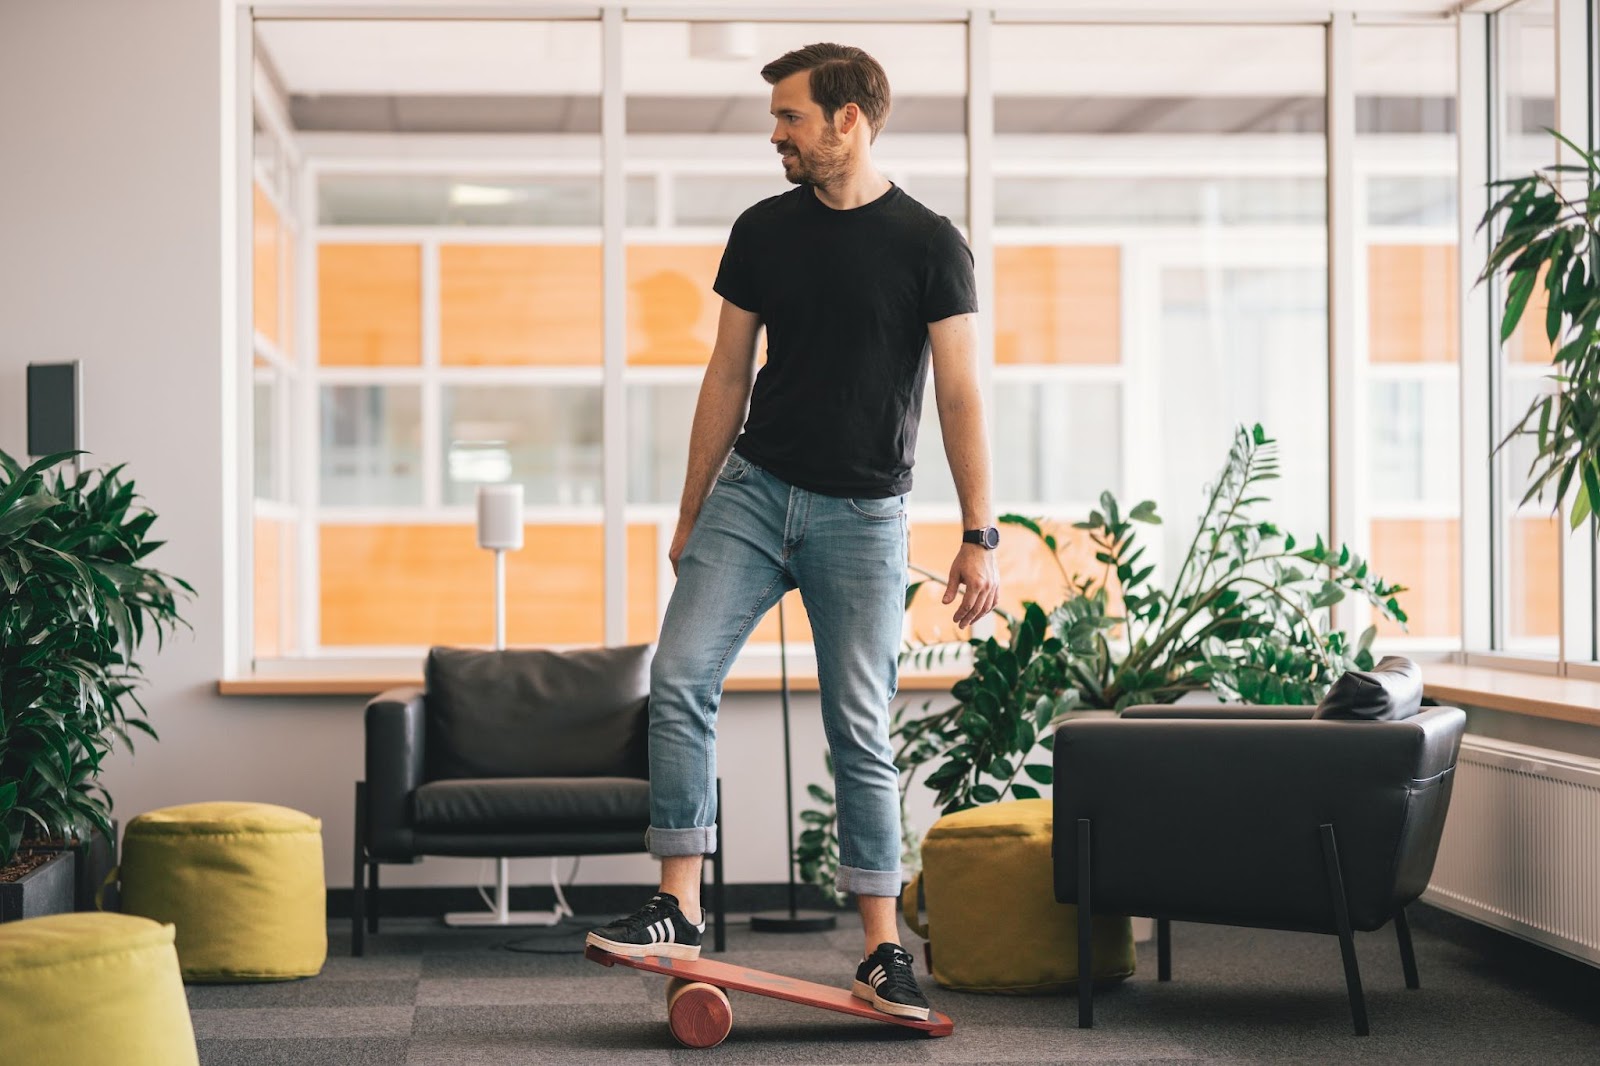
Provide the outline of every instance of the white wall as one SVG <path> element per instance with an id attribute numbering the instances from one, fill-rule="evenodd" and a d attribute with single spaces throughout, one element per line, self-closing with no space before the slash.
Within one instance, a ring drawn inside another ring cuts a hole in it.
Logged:
<path id="1" fill-rule="evenodd" d="M 0 0 L 0 335 L 0 450 L 25 458 L 25 366 L 31 361 L 83 360 L 85 440 L 93 466 L 125 462 L 146 504 L 159 515 L 152 535 L 168 542 L 148 562 L 191 582 L 199 595 L 184 613 L 191 624 L 158 655 L 152 642 L 141 656 L 150 682 L 142 694 L 162 741 L 142 743 L 136 758 L 118 754 L 103 777 L 121 819 L 164 805 L 219 799 L 257 800 L 297 807 L 323 819 L 329 885 L 350 884 L 352 784 L 361 773 L 361 700 L 221 698 L 214 687 L 223 670 L 224 574 L 224 360 L 233 358 L 225 313 L 225 174 L 224 112 L 232 8 L 222 0 Z M 731 695 L 724 704 L 719 743 L 730 882 L 777 882 L 785 879 L 781 736 L 776 698 Z M 797 810 L 808 805 L 803 786 L 824 774 L 817 698 L 794 698 Z M 416 867 L 386 869 L 386 885 L 462 884 L 478 875 L 477 862 L 431 859 Z M 585 859 L 579 883 L 653 883 L 656 868 L 647 856 Z M 515 866 L 519 880 L 545 880 L 547 863 L 526 859 Z M 932 822 L 931 808 L 912 813 L 921 828 Z"/>

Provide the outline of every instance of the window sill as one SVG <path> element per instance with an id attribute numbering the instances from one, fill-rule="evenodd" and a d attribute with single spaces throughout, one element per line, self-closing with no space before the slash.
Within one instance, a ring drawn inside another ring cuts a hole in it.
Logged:
<path id="1" fill-rule="evenodd" d="M 1463 704 L 1522 715 L 1558 720 L 1600 727 L 1600 682 L 1505 669 L 1431 661 L 1423 666 L 1425 695 L 1445 704 Z"/>
<path id="2" fill-rule="evenodd" d="M 352 696 L 371 697 L 392 688 L 422 686 L 421 675 L 381 677 L 352 676 L 267 676 L 219 680 L 216 687 L 221 696 L 266 696 L 281 697 Z M 926 693 L 947 692 L 965 673 L 933 673 L 918 671 L 905 671 L 900 674 L 899 689 L 901 693 Z M 780 692 L 781 680 L 779 673 L 751 673 L 731 674 L 724 685 L 724 691 L 730 693 Z M 816 675 L 790 673 L 789 690 L 793 693 L 812 693 L 820 691 Z"/>

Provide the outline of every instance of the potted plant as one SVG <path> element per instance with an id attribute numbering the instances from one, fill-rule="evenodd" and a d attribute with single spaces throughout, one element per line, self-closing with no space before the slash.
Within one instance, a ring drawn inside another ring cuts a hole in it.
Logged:
<path id="1" fill-rule="evenodd" d="M 1574 152 L 1581 162 L 1553 165 L 1525 176 L 1489 183 L 1505 192 L 1487 209 L 1478 229 L 1491 225 L 1498 236 L 1479 278 L 1479 284 L 1501 273 L 1505 278 L 1505 304 L 1499 332 L 1502 344 L 1513 335 L 1538 286 L 1545 291 L 1544 331 L 1553 349 L 1553 391 L 1539 397 L 1494 450 L 1518 436 L 1535 436 L 1538 449 L 1529 469 L 1532 480 L 1521 502 L 1543 497 L 1544 488 L 1554 477 L 1558 504 L 1574 484 L 1577 490 L 1569 518 L 1573 530 L 1600 507 L 1600 157 L 1600 153 L 1587 152 L 1554 130 L 1546 130 Z"/>
<path id="2" fill-rule="evenodd" d="M 1405 587 L 1384 582 L 1349 548 L 1329 549 L 1319 535 L 1308 548 L 1273 524 L 1250 517 L 1262 484 L 1277 477 L 1276 445 L 1258 425 L 1239 429 L 1183 562 L 1167 589 L 1151 584 L 1155 564 L 1142 564 L 1136 524 L 1160 524 L 1153 501 L 1144 501 L 1125 514 L 1110 493 L 1101 494 L 1101 508 L 1073 526 L 1090 537 L 1101 572 L 1085 576 L 1069 573 L 1058 538 L 1032 518 L 1006 514 L 1000 521 L 1035 535 L 1060 569 L 1067 597 L 1053 608 L 1028 601 L 1019 617 L 999 610 L 1007 636 L 970 640 L 971 672 L 950 690 L 954 702 L 942 708 L 899 706 L 890 725 L 903 797 L 920 769 L 932 766 L 923 784 L 935 790 L 943 814 L 1008 798 L 1039 798 L 1039 786 L 1052 784 L 1053 728 L 1068 716 L 1087 713 L 1117 713 L 1133 703 L 1169 703 L 1189 692 L 1207 690 L 1228 701 L 1301 704 L 1315 702 L 1346 668 L 1369 669 L 1374 626 L 1352 644 L 1344 632 L 1330 630 L 1323 611 L 1353 593 L 1369 601 L 1381 616 L 1404 624 L 1407 618 L 1395 598 Z M 810 794 L 822 807 L 801 813 L 806 825 L 795 853 L 804 877 L 831 891 L 838 860 L 831 793 L 814 784 Z M 901 657 L 925 668 L 945 660 L 958 644 L 912 645 Z M 924 583 L 944 584 L 935 574 L 920 570 L 925 579 L 908 589 L 908 606 Z M 917 844 L 907 833 L 907 865 L 916 866 Z"/>
<path id="3" fill-rule="evenodd" d="M 135 692 L 142 670 L 132 657 L 150 628 L 162 644 L 163 632 L 184 623 L 175 606 L 178 589 L 192 596 L 194 588 L 140 562 L 163 542 L 147 539 L 156 515 L 135 503 L 134 485 L 120 478 L 121 465 L 105 472 L 86 471 L 69 480 L 61 471 L 45 474 L 78 452 L 47 456 L 26 469 L 0 451 L 0 668 L 0 891 L 14 915 L 36 912 L 14 898 L 39 878 L 35 872 L 8 882 L 6 869 L 40 866 L 41 857 L 56 852 L 111 860 L 104 841 L 97 846 L 91 838 L 96 829 L 114 846 L 111 800 L 97 780 L 103 761 L 118 740 L 132 752 L 132 730 L 157 736 Z M 91 874 L 82 880 L 91 889 L 99 880 Z"/>

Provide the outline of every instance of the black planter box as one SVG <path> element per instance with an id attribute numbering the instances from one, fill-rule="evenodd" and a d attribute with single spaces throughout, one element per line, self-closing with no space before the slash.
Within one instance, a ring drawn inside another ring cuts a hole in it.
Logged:
<path id="1" fill-rule="evenodd" d="M 0 922 L 24 919 L 59 913 L 71 913 L 74 909 L 76 856 L 72 850 L 65 850 L 55 854 L 49 861 L 33 870 L 16 882 L 0 883 Z"/>

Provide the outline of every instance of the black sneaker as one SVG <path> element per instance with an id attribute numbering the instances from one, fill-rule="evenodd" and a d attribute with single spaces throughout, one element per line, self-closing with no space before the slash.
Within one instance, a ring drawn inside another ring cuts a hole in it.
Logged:
<path id="1" fill-rule="evenodd" d="M 869 1001 L 880 1011 L 906 1018 L 926 1020 L 929 1014 L 929 1004 L 920 991 L 913 971 L 913 956 L 903 948 L 891 942 L 884 942 L 859 965 L 852 990 L 856 997 Z"/>
<path id="2" fill-rule="evenodd" d="M 701 950 L 701 938 L 705 928 L 704 914 L 698 926 L 690 923 L 682 913 L 676 897 L 669 893 L 657 893 L 634 913 L 592 931 L 587 936 L 586 943 L 616 954 L 632 957 L 656 956 L 690 960 L 698 958 Z"/>

